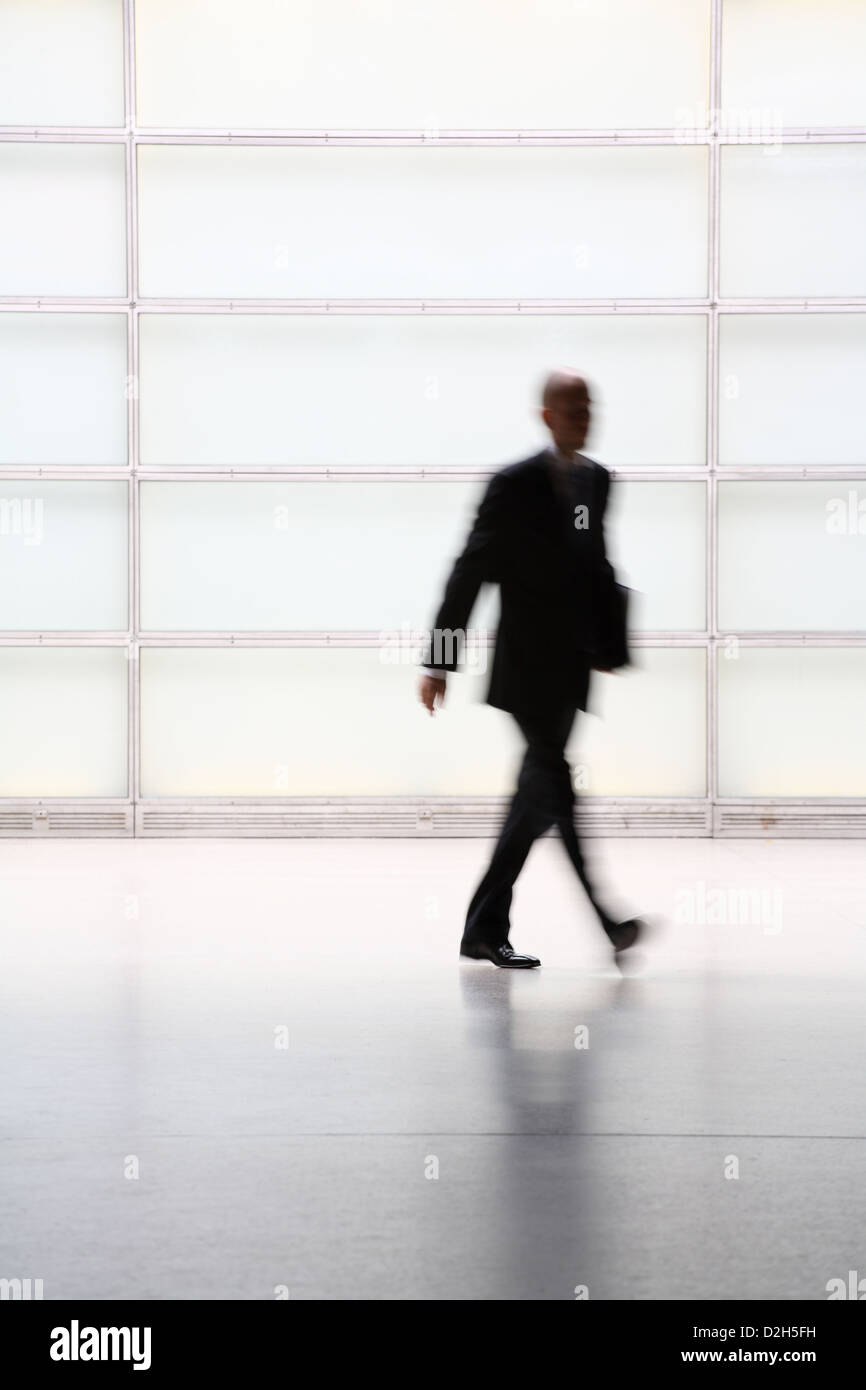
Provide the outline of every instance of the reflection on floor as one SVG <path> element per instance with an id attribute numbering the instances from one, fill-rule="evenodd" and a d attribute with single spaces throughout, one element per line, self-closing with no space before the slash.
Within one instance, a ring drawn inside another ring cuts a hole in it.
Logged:
<path id="1" fill-rule="evenodd" d="M 190 1299 L 826 1299 L 828 1280 L 866 1274 L 866 1020 L 866 898 L 859 842 L 590 841 L 591 857 L 622 915 L 644 910 L 657 926 L 637 974 L 617 976 L 556 840 L 536 845 L 514 900 L 512 942 L 541 956 L 542 971 L 516 974 L 456 959 L 464 906 L 491 846 L 483 841 L 5 841 L 0 842 L 0 1084 L 3 1093 L 0 1278 L 42 1278 L 45 1298 Z"/>

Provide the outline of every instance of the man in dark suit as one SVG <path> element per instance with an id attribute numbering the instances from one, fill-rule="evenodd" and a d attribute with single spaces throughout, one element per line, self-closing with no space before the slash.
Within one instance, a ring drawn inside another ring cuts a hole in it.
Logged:
<path id="1" fill-rule="evenodd" d="M 592 669 L 609 670 L 628 664 L 625 591 L 619 586 L 606 555 L 603 522 L 610 480 L 608 470 L 581 454 L 590 424 L 590 394 L 585 380 L 572 370 L 557 370 L 546 379 L 540 413 L 553 438 L 549 448 L 496 472 L 483 495 L 469 538 L 450 575 L 425 654 L 418 696 L 431 714 L 444 700 L 447 675 L 458 668 L 469 617 L 482 582 L 499 584 L 501 609 L 487 703 L 512 713 L 527 744 L 517 788 L 490 863 L 468 907 L 460 955 L 489 960 L 502 968 L 530 968 L 541 964 L 536 957 L 515 952 L 508 939 L 512 889 L 536 838 L 555 825 L 599 920 L 612 945 L 615 958 L 634 943 L 644 926 L 638 918 L 618 923 L 605 912 L 588 877 L 575 824 L 575 794 L 564 750 L 578 709 L 586 709 Z"/>

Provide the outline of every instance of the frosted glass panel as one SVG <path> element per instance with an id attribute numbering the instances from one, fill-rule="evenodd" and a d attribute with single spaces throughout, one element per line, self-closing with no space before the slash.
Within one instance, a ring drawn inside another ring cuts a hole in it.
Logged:
<path id="1" fill-rule="evenodd" d="M 453 559 L 462 547 L 482 490 L 480 485 L 429 483 L 244 483 L 230 482 L 141 484 L 141 616 L 143 629 L 248 631 L 417 629 L 430 624 Z M 615 484 L 608 516 L 609 551 L 621 577 L 635 590 L 632 626 L 668 630 L 705 628 L 705 489 L 700 483 Z M 495 627 L 497 608 L 492 590 L 473 614 L 473 627 Z"/>
<path id="2" fill-rule="evenodd" d="M 632 589 L 629 621 L 633 630 L 706 630 L 706 487 L 701 483 L 614 482 L 612 486 L 605 524 L 608 553 L 617 571 L 617 577 Z"/>
<path id="3" fill-rule="evenodd" d="M 488 673 L 465 673 L 450 681 L 446 709 L 432 720 L 416 699 L 417 666 L 382 663 L 378 650 L 206 649 L 142 648 L 141 652 L 142 792 L 144 796 L 241 795 L 387 795 L 508 794 L 516 767 L 519 739 L 508 716 L 481 703 Z"/>
<path id="4" fill-rule="evenodd" d="M 652 0 L 533 0 L 441 0 L 426 5 L 399 0 L 306 0 L 276 6 L 272 0 L 246 0 L 241 17 L 235 0 L 148 0 L 136 7 L 138 120 L 147 125 L 289 128 L 560 128 L 673 126 L 675 108 L 705 102 L 709 51 L 707 0 Z"/>
<path id="5" fill-rule="evenodd" d="M 123 126 L 124 114 L 123 4 L 118 0 L 4 0 L 0 7 L 0 124 L 54 126 L 64 125 Z"/>
<path id="6" fill-rule="evenodd" d="M 82 145 L 0 142 L 0 202 L 7 211 L 0 221 L 0 294 L 12 296 L 124 296 L 126 286 L 125 256 L 126 248 L 124 194 L 125 150 L 121 145 L 103 144 Z"/>
<path id="7" fill-rule="evenodd" d="M 728 315 L 720 317 L 720 461 L 723 466 L 762 465 L 814 465 L 863 466 L 866 462 L 866 428 L 859 402 L 866 373 L 866 314 Z"/>
<path id="8" fill-rule="evenodd" d="M 376 651 L 142 648 L 142 789 L 145 796 L 240 795 L 510 795 L 523 747 L 510 716 L 482 704 L 488 673 L 468 673 L 450 679 L 445 709 L 433 720 L 422 710 L 415 693 L 417 669 L 407 664 L 384 665 Z M 593 716 L 580 716 L 575 736 L 594 794 L 702 795 L 704 786 L 704 655 L 700 650 L 658 651 L 642 651 L 641 668 L 621 677 L 599 677 Z M 353 717 L 346 718 L 348 691 Z"/>
<path id="9" fill-rule="evenodd" d="M 141 293 L 146 296 L 229 297 L 509 297 L 686 296 L 706 293 L 707 150 L 691 146 L 629 148 L 397 147 L 196 147 L 142 146 L 139 153 Z"/>
<path id="10" fill-rule="evenodd" d="M 145 314 L 140 317 L 141 455 L 143 464 L 175 467 L 190 464 L 225 466 L 296 464 L 300 466 L 495 466 L 532 453 L 550 440 L 536 413 L 544 370 L 565 361 L 579 367 L 591 381 L 594 401 L 589 451 L 611 466 L 702 466 L 705 460 L 706 327 L 702 316 L 487 315 L 382 316 L 182 315 Z"/>
<path id="11" fill-rule="evenodd" d="M 800 127 L 811 125 L 866 125 L 866 93 L 863 81 L 864 56 L 866 52 L 866 7 L 858 0 L 731 0 L 723 0 L 723 107 L 734 109 L 750 108 L 768 112 L 781 126 Z"/>
<path id="12" fill-rule="evenodd" d="M 704 650 L 696 648 L 667 649 L 637 647 L 633 653 L 634 667 L 609 675 L 594 673 L 589 712 L 579 715 L 569 746 L 569 756 L 585 777 L 585 790 L 589 795 L 702 796 L 706 794 L 705 694 L 706 662 Z"/>
<path id="13" fill-rule="evenodd" d="M 764 297 L 801 295 L 851 297 L 866 296 L 866 151 L 866 146 L 846 145 L 727 146 L 721 150 L 721 292 L 723 296 Z"/>
<path id="14" fill-rule="evenodd" d="M 127 796 L 127 657 L 125 648 L 0 647 L 0 797 L 78 796 L 123 797 Z"/>
<path id="15" fill-rule="evenodd" d="M 432 624 L 453 559 L 461 550 L 483 488 L 480 484 L 275 482 L 142 483 L 141 488 L 141 620 L 144 630 L 362 630 L 396 634 L 405 626 L 415 632 Z M 495 627 L 497 606 L 489 586 L 472 617 L 473 628 Z"/>
<path id="16" fill-rule="evenodd" d="M 127 594 L 127 486 L 121 482 L 91 483 L 0 479 L 0 630 L 126 630 L 128 625 Z"/>
<path id="17" fill-rule="evenodd" d="M 735 659 L 719 660 L 719 790 L 721 796 L 863 796 L 866 792 L 866 741 L 863 737 L 863 693 L 866 682 L 866 648 L 791 648 L 775 650 L 741 647 Z"/>
<path id="18" fill-rule="evenodd" d="M 863 626 L 866 595 L 866 498 L 862 484 L 837 481 L 757 482 L 719 483 L 719 621 L 722 628 L 737 630 L 861 630 Z"/>
<path id="19" fill-rule="evenodd" d="M 126 341 L 126 316 L 122 314 L 14 313 L 0 313 L 0 464 L 24 466 L 81 465 L 125 465 L 127 460 Z"/>

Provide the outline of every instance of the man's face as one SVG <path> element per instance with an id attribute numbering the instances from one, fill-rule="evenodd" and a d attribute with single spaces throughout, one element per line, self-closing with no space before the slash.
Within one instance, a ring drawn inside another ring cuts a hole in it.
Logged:
<path id="1" fill-rule="evenodd" d="M 563 452 L 570 452 L 582 449 L 588 434 L 591 418 L 591 401 L 588 391 L 584 388 L 576 388 L 560 395 L 551 406 L 542 410 L 542 416 L 553 436 L 556 443 Z"/>

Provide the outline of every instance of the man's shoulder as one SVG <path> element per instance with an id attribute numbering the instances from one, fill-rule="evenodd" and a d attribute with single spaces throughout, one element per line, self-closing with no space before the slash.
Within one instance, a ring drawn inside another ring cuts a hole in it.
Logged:
<path id="1" fill-rule="evenodd" d="M 609 470 L 596 459 L 585 454 L 578 452 L 575 457 L 580 460 L 582 464 L 589 467 L 600 476 L 609 477 Z"/>
<path id="2" fill-rule="evenodd" d="M 597 460 L 579 452 L 576 456 L 584 466 L 589 469 L 594 486 L 602 502 L 606 502 L 610 485 L 611 475 L 608 469 Z"/>
<path id="3" fill-rule="evenodd" d="M 549 456 L 549 450 L 542 449 L 529 456 L 525 457 L 499 468 L 492 476 L 505 482 L 518 482 L 534 475 L 541 467 L 546 466 Z"/>
<path id="4" fill-rule="evenodd" d="M 495 472 L 491 478 L 500 479 L 504 482 L 519 481 L 534 477 L 549 467 L 553 456 L 548 448 L 544 448 L 528 456 L 506 465 Z M 575 456 L 585 466 L 592 470 L 602 484 L 609 482 L 609 470 L 597 460 L 583 453 L 579 453 Z"/>

